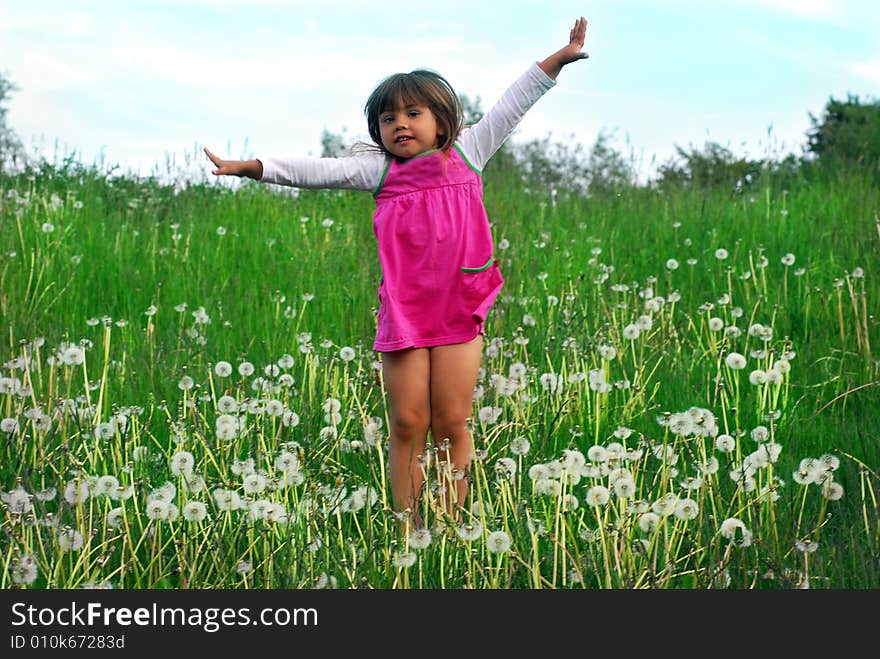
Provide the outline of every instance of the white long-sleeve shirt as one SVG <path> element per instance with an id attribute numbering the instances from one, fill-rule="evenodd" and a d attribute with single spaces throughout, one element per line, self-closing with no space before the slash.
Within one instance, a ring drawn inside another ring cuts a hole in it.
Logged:
<path id="1" fill-rule="evenodd" d="M 302 188 L 326 188 L 360 190 L 375 192 L 381 182 L 389 155 L 376 151 L 336 158 L 260 158 L 263 168 L 262 182 Z M 543 94 L 555 85 L 556 81 L 549 77 L 535 63 L 510 86 L 495 105 L 489 110 L 479 122 L 461 132 L 456 143 L 470 165 L 480 171 L 512 132 L 525 114 Z"/>

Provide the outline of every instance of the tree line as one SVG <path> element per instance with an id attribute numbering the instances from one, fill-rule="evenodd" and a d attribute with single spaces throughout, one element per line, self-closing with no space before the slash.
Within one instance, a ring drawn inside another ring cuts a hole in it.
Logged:
<path id="1" fill-rule="evenodd" d="M 613 135 L 603 129 L 589 149 L 574 140 L 555 141 L 549 136 L 521 142 L 507 141 L 486 167 L 485 177 L 515 177 L 528 187 L 541 190 L 551 189 L 570 194 L 598 195 L 618 192 L 625 188 L 645 185 L 662 189 L 677 188 L 728 187 L 734 192 L 743 192 L 768 173 L 796 182 L 850 168 L 859 168 L 871 172 L 872 179 L 880 182 L 880 100 L 849 94 L 846 99 L 829 98 L 820 116 L 809 115 L 811 124 L 802 154 L 790 154 L 780 159 L 753 159 L 737 156 L 728 148 L 718 142 L 708 141 L 702 146 L 675 146 L 675 155 L 659 165 L 653 178 L 647 183 L 638 183 L 635 163 L 612 145 Z M 0 74 L 0 173 L 35 165 L 27 162 L 22 142 L 8 123 L 8 104 L 17 88 L 7 75 Z M 330 157 L 348 154 L 353 148 L 344 131 L 337 133 L 325 130 L 321 137 L 322 156 Z M 466 125 L 476 123 L 483 115 L 480 98 L 462 97 Z"/>

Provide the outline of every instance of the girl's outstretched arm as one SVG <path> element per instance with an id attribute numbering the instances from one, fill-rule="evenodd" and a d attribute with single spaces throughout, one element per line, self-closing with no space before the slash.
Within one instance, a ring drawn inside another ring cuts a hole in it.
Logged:
<path id="1" fill-rule="evenodd" d="M 215 176 L 229 175 L 250 178 L 261 182 L 301 188 L 324 189 L 344 189 L 374 191 L 382 179 L 386 163 L 386 157 L 377 151 L 371 151 L 349 157 L 329 158 L 270 158 L 247 160 L 225 160 L 218 157 L 205 147 L 204 152 L 216 167 L 212 172 Z"/>
<path id="2" fill-rule="evenodd" d="M 540 68 L 551 78 L 555 80 L 562 68 L 566 65 L 579 60 L 587 58 L 588 54 L 583 51 L 587 23 L 586 18 L 582 16 L 575 22 L 574 26 L 570 31 L 569 40 L 568 44 L 539 63 Z"/>
<path id="3" fill-rule="evenodd" d="M 263 168 L 262 163 L 258 160 L 224 160 L 218 157 L 205 147 L 204 152 L 217 168 L 211 171 L 213 175 L 231 175 L 251 178 L 257 180 L 261 180 L 263 173 Z"/>

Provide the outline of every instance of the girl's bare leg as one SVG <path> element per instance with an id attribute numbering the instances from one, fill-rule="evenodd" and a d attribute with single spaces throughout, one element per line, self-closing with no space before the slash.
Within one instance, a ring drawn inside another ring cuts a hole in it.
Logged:
<path id="1" fill-rule="evenodd" d="M 431 420 L 430 397 L 430 363 L 428 348 L 415 348 L 383 353 L 383 375 L 389 402 L 389 465 L 391 493 L 395 511 L 402 512 L 408 508 L 416 515 L 416 502 L 424 480 L 418 457 L 425 455 L 427 433 Z"/>
<path id="2" fill-rule="evenodd" d="M 466 420 L 472 416 L 473 400 L 482 354 L 482 336 L 477 336 L 474 340 L 464 343 L 430 348 L 430 424 L 434 445 L 443 446 L 444 440 L 448 439 L 448 449 L 438 452 L 438 459 L 451 463 L 451 467 L 461 474 L 469 469 L 474 448 L 472 438 Z M 463 505 L 467 494 L 467 478 L 447 482 L 447 502 Z M 453 512 L 451 505 L 448 512 Z"/>

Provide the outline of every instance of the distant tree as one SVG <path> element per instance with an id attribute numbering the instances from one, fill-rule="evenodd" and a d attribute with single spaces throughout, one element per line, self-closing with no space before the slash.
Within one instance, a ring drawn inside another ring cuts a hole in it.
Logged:
<path id="1" fill-rule="evenodd" d="M 344 127 L 341 133 L 335 133 L 330 131 L 325 128 L 322 132 L 321 137 L 321 157 L 340 157 L 350 155 L 352 146 L 346 136 L 346 130 Z"/>
<path id="2" fill-rule="evenodd" d="M 460 94 L 459 97 L 462 107 L 465 127 L 470 126 L 477 123 L 484 115 L 481 104 L 481 98 L 478 96 L 473 99 L 464 94 Z"/>
<path id="3" fill-rule="evenodd" d="M 729 149 L 715 142 L 706 142 L 702 151 L 691 145 L 688 150 L 676 145 L 677 157 L 673 157 L 659 167 L 657 183 L 661 187 L 677 186 L 682 187 L 730 187 L 739 191 L 758 178 L 764 166 L 764 161 L 756 161 L 736 157 Z"/>
<path id="4" fill-rule="evenodd" d="M 846 101 L 830 98 L 826 106 L 822 117 L 818 118 L 810 113 L 811 128 L 808 134 L 808 151 L 814 154 L 820 161 L 858 163 L 876 166 L 880 160 L 880 100 L 860 100 L 858 96 L 849 95 Z"/>
<path id="5" fill-rule="evenodd" d="M 532 140 L 514 147 L 514 156 L 524 181 L 529 185 L 562 192 L 592 195 L 612 191 L 635 184 L 635 173 L 633 168 L 621 153 L 612 147 L 610 134 L 602 129 L 592 147 L 588 150 L 573 138 L 562 141 L 551 141 L 550 136 Z"/>
<path id="6" fill-rule="evenodd" d="M 599 134 L 589 153 L 587 167 L 589 179 L 589 192 L 592 194 L 615 191 L 636 184 L 636 175 L 634 167 L 623 155 L 609 144 L 612 135 L 603 129 Z"/>
<path id="7" fill-rule="evenodd" d="M 16 165 L 23 157 L 22 145 L 19 139 L 7 122 L 7 104 L 13 92 L 19 89 L 4 74 L 0 74 L 0 173 L 8 165 Z"/>

